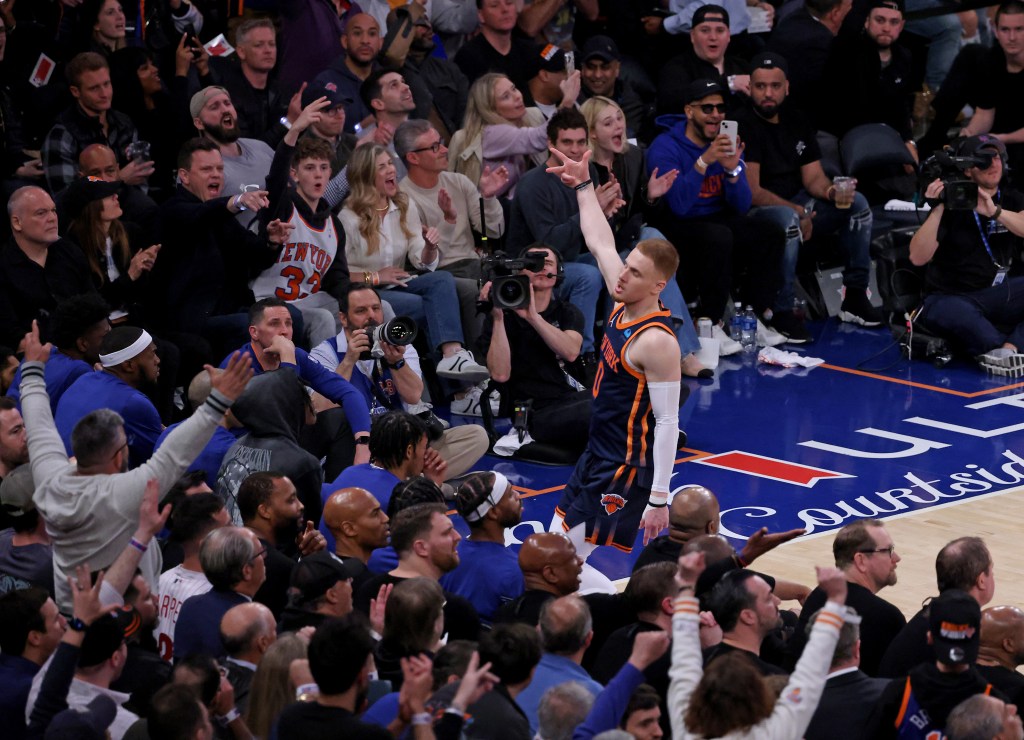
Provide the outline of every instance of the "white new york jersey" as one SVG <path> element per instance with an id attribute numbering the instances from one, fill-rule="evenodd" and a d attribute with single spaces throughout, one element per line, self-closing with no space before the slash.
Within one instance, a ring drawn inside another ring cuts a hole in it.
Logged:
<path id="1" fill-rule="evenodd" d="M 309 224 L 299 213 L 298 209 L 293 207 L 292 216 L 288 222 L 295 226 L 282 249 L 277 263 L 264 271 L 254 280 L 251 287 L 257 300 L 269 297 L 275 297 L 285 301 L 294 301 L 320 291 L 323 278 L 336 257 L 339 245 L 339 237 L 332 218 L 327 218 L 323 229 L 318 229 Z"/>

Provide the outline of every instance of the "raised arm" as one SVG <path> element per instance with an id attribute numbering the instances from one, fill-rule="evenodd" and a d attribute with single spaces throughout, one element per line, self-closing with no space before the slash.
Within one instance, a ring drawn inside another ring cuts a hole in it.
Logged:
<path id="1" fill-rule="evenodd" d="M 561 160 L 561 165 L 547 168 L 547 171 L 558 175 L 564 184 L 576 189 L 579 208 L 580 227 L 588 248 L 595 258 L 609 292 L 613 291 L 620 275 L 623 264 L 617 252 L 613 233 L 598 201 L 594 185 L 590 178 L 589 163 L 592 152 L 586 151 L 581 162 L 575 162 L 552 146 L 550 151 Z"/>

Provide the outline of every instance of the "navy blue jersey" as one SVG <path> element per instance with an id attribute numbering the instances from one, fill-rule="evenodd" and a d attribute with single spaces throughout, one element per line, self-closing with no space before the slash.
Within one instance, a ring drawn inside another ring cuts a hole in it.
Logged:
<path id="1" fill-rule="evenodd" d="M 590 430 L 589 451 L 596 456 L 633 467 L 653 467 L 650 451 L 653 443 L 654 428 L 650 398 L 645 375 L 627 363 L 625 357 L 628 347 L 643 331 L 662 330 L 675 338 L 670 312 L 660 305 L 659 310 L 629 322 L 623 320 L 624 304 L 616 304 L 608 319 L 600 352 L 600 360 L 593 387 L 594 399 Z"/>

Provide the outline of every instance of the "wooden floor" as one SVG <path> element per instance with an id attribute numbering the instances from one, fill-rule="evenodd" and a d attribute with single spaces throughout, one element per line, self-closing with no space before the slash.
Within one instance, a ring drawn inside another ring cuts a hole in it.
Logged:
<path id="1" fill-rule="evenodd" d="M 923 600 L 937 593 L 934 565 L 936 553 L 949 541 L 968 534 L 983 537 L 995 561 L 996 593 L 989 606 L 1008 605 L 1024 606 L 1024 562 L 1021 557 L 1021 545 L 1024 540 L 1024 488 L 1010 492 L 966 500 L 886 519 L 886 526 L 902 559 L 898 566 L 898 584 L 880 591 L 879 596 L 896 605 L 909 618 L 919 609 Z M 772 575 L 814 586 L 814 565 L 833 564 L 832 550 L 833 532 L 807 536 L 782 546 L 757 561 L 756 568 Z"/>

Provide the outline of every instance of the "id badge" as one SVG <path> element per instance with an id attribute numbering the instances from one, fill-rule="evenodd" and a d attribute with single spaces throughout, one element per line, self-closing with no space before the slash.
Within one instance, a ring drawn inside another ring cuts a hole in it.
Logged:
<path id="1" fill-rule="evenodd" d="M 1004 281 L 1007 275 L 1009 268 L 1007 267 L 999 268 L 993 280 L 992 287 L 1000 286 Z"/>

